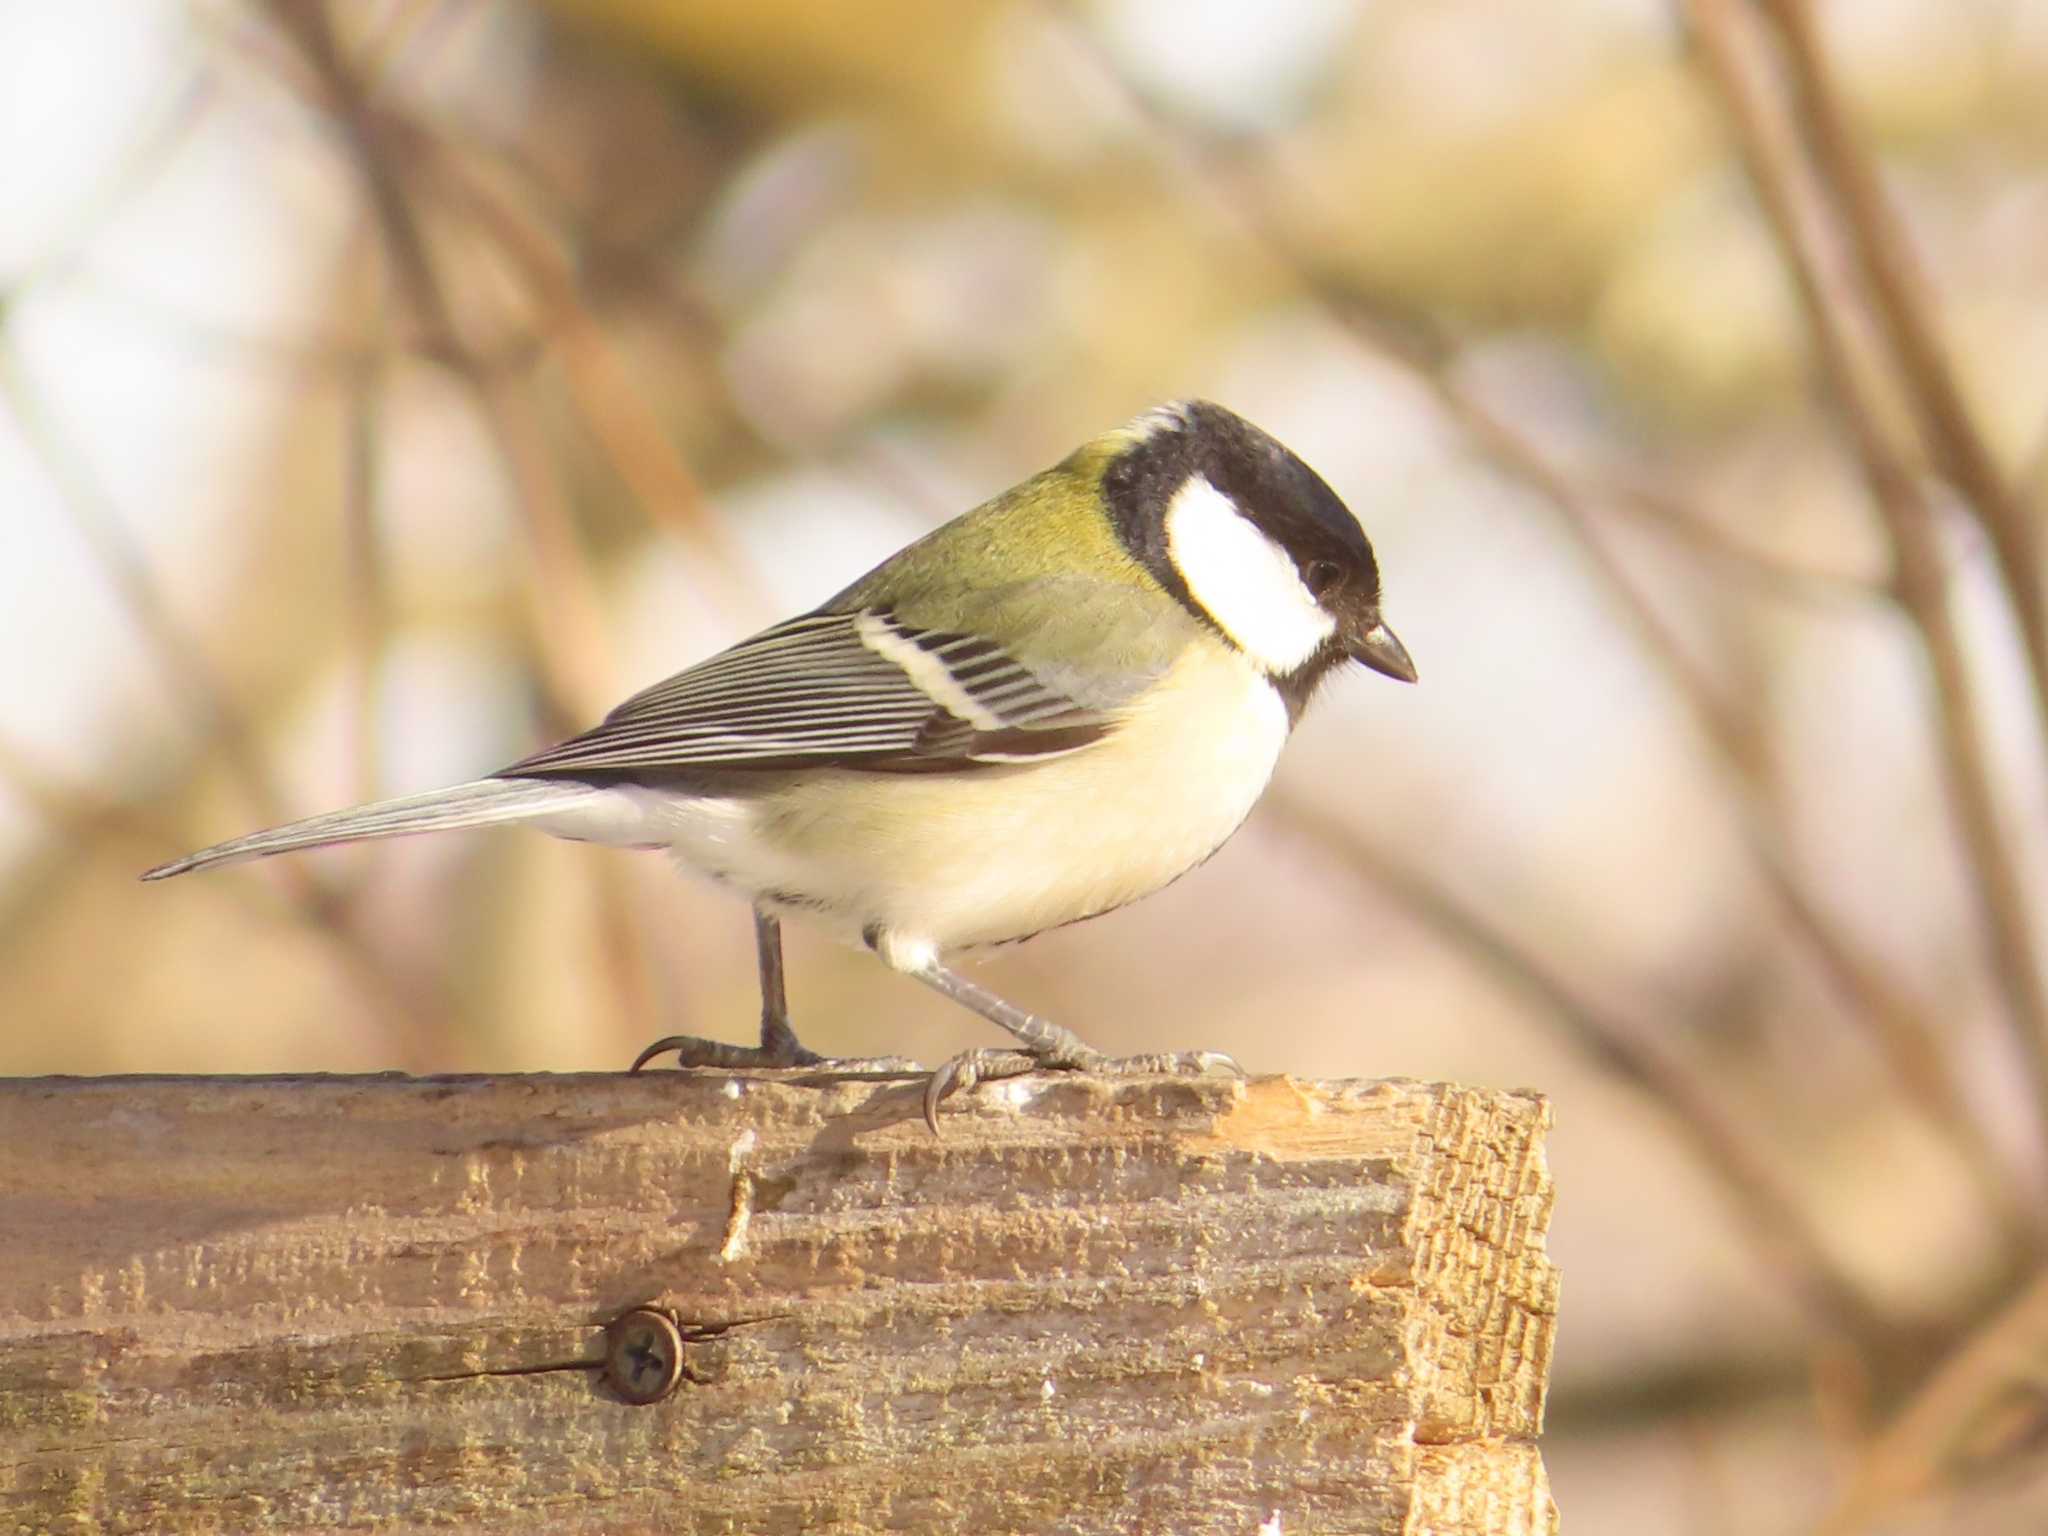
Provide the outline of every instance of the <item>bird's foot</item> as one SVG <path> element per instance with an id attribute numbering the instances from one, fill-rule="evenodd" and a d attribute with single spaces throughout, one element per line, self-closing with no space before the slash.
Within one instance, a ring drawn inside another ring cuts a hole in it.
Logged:
<path id="1" fill-rule="evenodd" d="M 783 1070 L 821 1067 L 835 1074 L 855 1077 L 922 1076 L 922 1066 L 905 1057 L 844 1058 L 822 1056 L 802 1045 L 786 1019 L 764 1019 L 760 1045 L 744 1046 L 694 1036 L 674 1035 L 657 1040 L 640 1052 L 629 1070 L 637 1074 L 659 1055 L 674 1051 L 678 1068 L 724 1070 Z"/>
<path id="2" fill-rule="evenodd" d="M 636 1074 L 658 1056 L 674 1051 L 679 1068 L 747 1069 L 808 1067 L 823 1064 L 827 1059 L 799 1045 L 793 1050 L 764 1046 L 743 1046 L 694 1036 L 672 1035 L 653 1042 L 639 1053 L 629 1070 Z"/>
<path id="3" fill-rule="evenodd" d="M 927 1080 L 923 1096 L 924 1118 L 933 1135 L 938 1135 L 938 1107 L 948 1097 L 969 1091 L 978 1084 L 1016 1077 L 1038 1070 L 1081 1071 L 1104 1076 L 1205 1075 L 1216 1072 L 1243 1077 L 1243 1068 L 1228 1054 L 1211 1051 L 1158 1052 L 1110 1058 L 1070 1036 L 1043 1053 L 1001 1048 L 983 1048 L 964 1052 L 941 1065 Z"/>
<path id="4" fill-rule="evenodd" d="M 674 1035 L 657 1040 L 639 1053 L 629 1071 L 637 1073 L 655 1057 L 675 1051 L 679 1068 L 749 1069 L 810 1067 L 824 1064 L 827 1059 L 801 1045 L 787 1017 L 764 1013 L 759 1046 L 741 1046 L 694 1036 Z"/>

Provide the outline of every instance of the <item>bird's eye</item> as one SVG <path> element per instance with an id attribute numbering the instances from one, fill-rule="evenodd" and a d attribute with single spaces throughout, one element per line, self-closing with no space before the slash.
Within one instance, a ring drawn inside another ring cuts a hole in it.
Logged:
<path id="1" fill-rule="evenodd" d="M 1306 584 L 1311 594 L 1319 600 L 1325 598 L 1342 584 L 1344 574 L 1342 569 L 1337 563 L 1326 560 L 1314 560 L 1307 565 L 1304 575 Z"/>

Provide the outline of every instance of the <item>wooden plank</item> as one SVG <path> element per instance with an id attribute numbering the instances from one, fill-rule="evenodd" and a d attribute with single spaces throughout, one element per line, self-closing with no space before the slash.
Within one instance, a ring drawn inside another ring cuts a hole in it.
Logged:
<path id="1" fill-rule="evenodd" d="M 1548 1107 L 1535 1097 L 1428 1084 L 1035 1077 L 982 1089 L 932 1137 L 915 1120 L 914 1084 L 675 1073 L 628 1076 L 29 1079 L 0 1086 L 0 1529 L 42 1533 L 422 1528 L 483 1532 L 1282 1531 L 1528 1534 L 1556 1528 L 1537 1449 L 1557 1283 L 1541 1248 L 1552 1195 L 1541 1152 Z M 627 1403 L 604 1374 L 608 1322 L 645 1305 L 683 1324 L 683 1381 L 654 1405 Z"/>

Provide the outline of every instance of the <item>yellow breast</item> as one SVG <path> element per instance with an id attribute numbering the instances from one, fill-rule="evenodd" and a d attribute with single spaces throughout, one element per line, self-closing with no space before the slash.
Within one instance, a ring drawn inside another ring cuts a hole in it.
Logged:
<path id="1" fill-rule="evenodd" d="M 858 933 L 870 925 L 944 949 L 1015 939 L 1112 909 L 1162 887 L 1213 853 L 1243 821 L 1271 775 L 1290 728 L 1284 702 L 1239 654 L 1221 644 L 1192 646 L 1161 682 L 1135 702 L 1118 728 L 1093 747 L 1042 763 L 953 775 L 866 776 L 858 787 L 817 780 L 792 784 L 749 809 L 745 839 L 766 880 L 740 879 L 805 898 L 791 910 Z"/>

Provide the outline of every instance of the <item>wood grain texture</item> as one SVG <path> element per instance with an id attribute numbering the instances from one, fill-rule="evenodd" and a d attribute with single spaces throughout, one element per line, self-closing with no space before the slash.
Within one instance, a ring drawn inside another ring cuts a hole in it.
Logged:
<path id="1" fill-rule="evenodd" d="M 1396 1533 L 1544 1533 L 1556 1527 L 1537 1451 L 1557 1283 L 1541 1247 L 1552 1197 L 1541 1149 L 1548 1107 L 1535 1097 L 1422 1084 L 1035 1077 L 983 1089 L 932 1138 L 914 1120 L 914 1084 L 677 1074 L 497 1078 L 39 1079 L 0 1082 L 0 1531 L 45 1533 L 427 1528 L 484 1532 L 1258 1531 Z M 667 1309 L 692 1336 L 680 1389 L 652 1406 L 627 1405 L 602 1377 L 606 1322 L 637 1304 Z"/>

